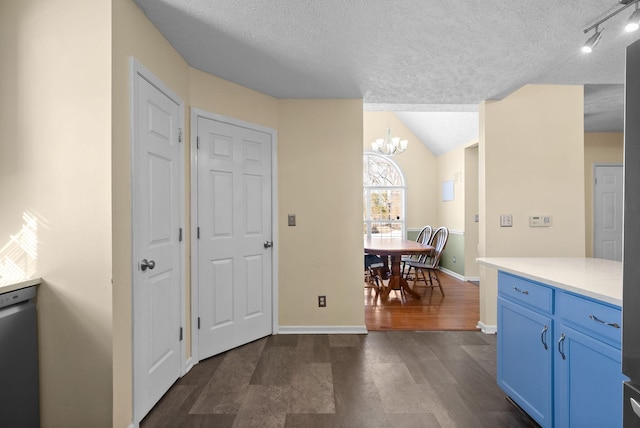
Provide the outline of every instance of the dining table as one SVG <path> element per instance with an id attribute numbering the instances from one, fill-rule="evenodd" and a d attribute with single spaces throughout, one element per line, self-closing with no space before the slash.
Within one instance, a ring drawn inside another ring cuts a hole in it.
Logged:
<path id="1" fill-rule="evenodd" d="M 429 254 L 434 251 L 434 247 L 429 245 L 414 241 L 400 238 L 386 237 L 372 237 L 370 238 L 364 237 L 364 252 L 367 254 L 372 254 L 384 257 L 388 256 L 391 260 L 391 275 L 387 286 L 381 285 L 382 290 L 380 295 L 382 299 L 387 299 L 391 290 L 402 289 L 407 293 L 418 299 L 422 298 L 417 292 L 410 288 L 406 279 L 401 276 L 401 263 L 403 255 L 414 255 Z"/>

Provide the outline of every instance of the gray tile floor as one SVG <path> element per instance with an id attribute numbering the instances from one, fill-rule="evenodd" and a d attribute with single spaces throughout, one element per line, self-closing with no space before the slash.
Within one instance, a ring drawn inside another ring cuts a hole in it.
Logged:
<path id="1" fill-rule="evenodd" d="M 496 384 L 495 337 L 477 332 L 433 332 L 390 331 L 386 332 L 371 332 L 367 335 L 278 335 L 265 338 L 200 362 L 172 387 L 141 424 L 141 428 L 162 427 L 348 427 L 536 427 L 529 418 L 509 404 Z"/>

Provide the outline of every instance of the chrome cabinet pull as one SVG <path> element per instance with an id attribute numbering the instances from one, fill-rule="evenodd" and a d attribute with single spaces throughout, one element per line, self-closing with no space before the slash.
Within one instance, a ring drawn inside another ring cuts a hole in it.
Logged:
<path id="1" fill-rule="evenodd" d="M 620 328 L 620 325 L 617 323 L 611 323 L 601 320 L 594 315 L 590 313 L 589 317 L 590 319 L 603 324 L 616 328 Z"/>
<path id="2" fill-rule="evenodd" d="M 546 334 L 548 330 L 548 326 L 546 325 L 544 325 L 544 327 L 541 333 L 541 341 L 544 346 L 544 349 L 547 350 L 548 348 L 546 341 Z"/>
<path id="3" fill-rule="evenodd" d="M 630 397 L 630 401 L 633 412 L 637 415 L 636 416 L 640 417 L 640 403 L 632 397 Z"/>
<path id="4" fill-rule="evenodd" d="M 515 286 L 511 287 L 516 291 L 522 294 L 528 295 L 529 294 L 528 290 L 521 290 Z"/>
<path id="5" fill-rule="evenodd" d="M 558 341 L 558 350 L 564 361 L 566 358 L 564 351 L 564 346 L 565 334 L 563 333 Z"/>

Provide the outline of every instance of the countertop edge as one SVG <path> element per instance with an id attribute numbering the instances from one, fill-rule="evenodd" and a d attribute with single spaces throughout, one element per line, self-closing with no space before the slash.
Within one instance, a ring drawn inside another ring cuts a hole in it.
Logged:
<path id="1" fill-rule="evenodd" d="M 622 299 L 610 294 L 606 294 L 584 288 L 556 280 L 547 275 L 533 273 L 529 271 L 525 271 L 506 266 L 502 263 L 490 261 L 491 258 L 478 258 L 476 260 L 479 264 L 528 279 L 552 286 L 558 289 L 594 299 L 606 303 L 622 308 Z M 622 290 L 620 285 L 620 297 Z M 513 258 L 514 260 L 519 258 Z M 558 258 L 560 261 L 562 258 Z"/>
<path id="2" fill-rule="evenodd" d="M 41 277 L 32 279 L 16 283 L 2 286 L 0 284 L 0 294 L 6 293 L 25 288 L 33 286 L 39 286 L 42 282 Z"/>

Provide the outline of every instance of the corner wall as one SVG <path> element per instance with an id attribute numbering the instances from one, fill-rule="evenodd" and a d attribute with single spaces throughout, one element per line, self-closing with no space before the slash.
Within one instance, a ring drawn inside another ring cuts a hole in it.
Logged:
<path id="1" fill-rule="evenodd" d="M 585 253 L 585 220 L 583 86 L 527 85 L 500 101 L 482 103 L 480 107 L 480 195 L 480 257 L 543 257 L 564 256 L 582 257 Z M 481 324 L 497 325 L 497 287 L 495 272 L 488 273 L 488 268 L 481 267 Z M 552 215 L 552 227 L 528 227 L 529 215 Z M 499 219 L 501 214 L 512 214 L 514 227 L 500 227 Z"/>
<path id="2" fill-rule="evenodd" d="M 361 100 L 279 100 L 278 152 L 279 248 L 279 321 L 281 326 L 293 329 L 297 327 L 338 326 L 365 328 L 362 283 L 362 167 L 363 113 Z M 296 214 L 298 224 L 294 227 L 287 226 L 287 214 Z M 318 308 L 317 295 L 327 295 L 327 308 Z"/>
<path id="3" fill-rule="evenodd" d="M 2 131 L 0 150 L 0 266 L 12 259 L 25 269 L 12 275 L 16 281 L 21 276 L 43 278 L 37 297 L 39 350 L 41 427 L 108 427 L 112 426 L 111 405 L 112 396 L 111 221 L 111 67 L 111 1 L 47 0 L 0 1 L 0 127 Z"/>

